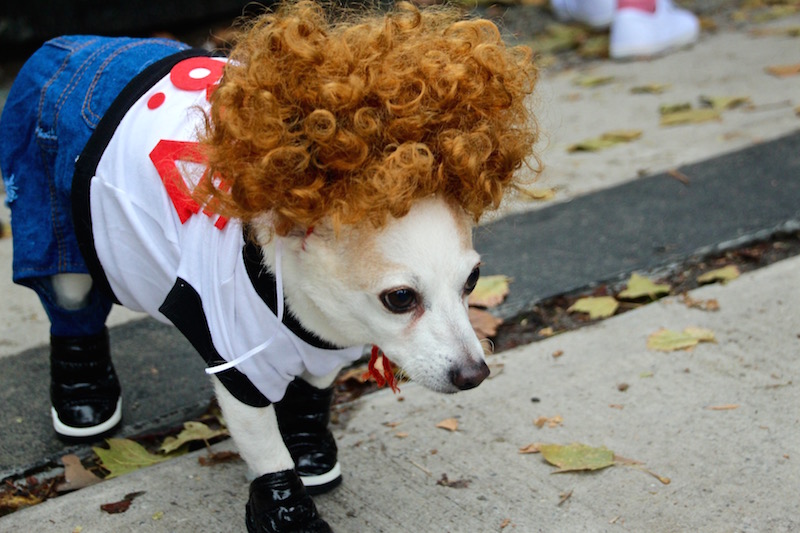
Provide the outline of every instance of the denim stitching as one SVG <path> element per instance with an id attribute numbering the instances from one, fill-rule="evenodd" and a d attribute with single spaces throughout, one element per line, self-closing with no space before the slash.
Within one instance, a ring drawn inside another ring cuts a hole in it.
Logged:
<path id="1" fill-rule="evenodd" d="M 80 83 L 84 72 L 89 69 L 89 65 L 93 63 L 96 57 L 104 53 L 109 48 L 116 45 L 112 40 L 101 46 L 96 50 L 80 64 L 74 73 L 69 83 L 62 92 L 55 106 L 54 125 L 58 123 L 63 104 L 70 95 Z"/>
<path id="2" fill-rule="evenodd" d="M 69 61 L 73 54 L 90 45 L 95 41 L 93 40 L 87 42 L 82 46 L 69 52 L 64 59 L 61 65 L 54 75 L 48 80 L 42 88 L 40 95 L 39 104 L 37 112 L 37 133 L 45 131 L 42 118 L 44 111 L 44 102 L 50 86 L 58 79 L 60 75 L 66 68 Z M 51 126 L 48 131 L 52 131 L 54 129 L 55 121 Z M 58 45 L 60 40 L 52 44 Z M 58 48 L 67 49 L 66 47 L 60 46 Z M 55 137 L 51 132 L 50 136 Z"/>
<path id="3" fill-rule="evenodd" d="M 49 165 L 44 164 L 43 167 L 46 174 L 50 199 L 50 216 L 54 223 L 53 228 L 57 250 L 57 267 L 59 271 L 64 271 L 70 263 L 66 260 L 68 250 L 62 225 L 57 223 L 60 219 L 59 214 L 57 194 L 55 186 L 55 177 L 50 170 Z M 51 147 L 45 145 L 44 141 L 57 141 L 57 137 L 53 133 L 56 129 L 61 110 L 69 95 L 80 82 L 80 74 L 86 69 L 91 60 L 109 46 L 105 45 L 93 53 L 85 60 L 74 74 L 70 81 L 60 94 L 54 107 L 55 113 L 50 130 L 51 134 L 46 138 L 38 137 L 37 142 L 44 158 L 53 151 Z M 64 71 L 69 61 L 76 53 L 97 41 L 97 39 L 88 40 L 83 46 L 70 50 L 56 74 L 51 78 L 41 92 L 39 121 L 42 125 L 43 105 L 46 89 L 54 83 L 60 73 Z M 40 126 L 39 131 L 45 131 Z"/>
<path id="4" fill-rule="evenodd" d="M 179 51 L 184 48 L 180 43 L 167 40 L 149 40 L 147 41 L 136 41 L 119 48 L 113 53 L 107 57 L 105 61 L 98 68 L 92 81 L 87 91 L 82 108 L 82 115 L 87 122 L 96 126 L 96 123 L 103 117 L 95 113 L 91 108 L 91 104 L 96 86 L 106 67 L 121 54 L 135 47 L 154 44 L 158 43 L 163 46 L 168 46 L 174 48 Z"/>

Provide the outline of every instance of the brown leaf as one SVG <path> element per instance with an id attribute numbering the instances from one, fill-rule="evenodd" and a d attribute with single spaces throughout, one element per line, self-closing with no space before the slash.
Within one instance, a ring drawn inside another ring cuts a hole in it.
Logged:
<path id="1" fill-rule="evenodd" d="M 468 310 L 468 314 L 470 323 L 479 339 L 494 337 L 497 334 L 498 328 L 503 322 L 503 320 L 494 316 L 490 313 L 484 310 L 471 307 Z"/>
<path id="2" fill-rule="evenodd" d="M 443 473 L 441 478 L 437 481 L 437 485 L 449 487 L 458 489 L 463 488 L 467 488 L 472 480 L 467 479 L 449 480 L 447 474 Z"/>
<path id="3" fill-rule="evenodd" d="M 688 294 L 684 293 L 681 300 L 687 307 L 692 308 L 699 309 L 705 311 L 719 311 L 720 307 L 719 302 L 715 299 L 709 299 L 705 300 L 692 298 Z"/>
<path id="4" fill-rule="evenodd" d="M 708 410 L 720 411 L 727 410 L 734 410 L 739 408 L 741 406 L 738 404 L 721 404 L 723 405 L 709 406 L 705 408 Z"/>
<path id="5" fill-rule="evenodd" d="M 126 494 L 122 500 L 115 502 L 100 505 L 101 510 L 110 514 L 115 514 L 122 513 L 128 510 L 133 500 L 146 492 L 140 491 Z"/>
<path id="6" fill-rule="evenodd" d="M 85 468 L 77 455 L 71 454 L 62 457 L 61 460 L 65 468 L 64 472 L 65 482 L 60 484 L 56 488 L 56 492 L 63 492 L 75 490 L 98 483 L 103 480 Z"/>
<path id="7" fill-rule="evenodd" d="M 538 428 L 543 428 L 546 424 L 548 428 L 554 428 L 560 426 L 563 422 L 563 417 L 558 415 L 551 417 L 540 416 L 534 421 L 534 425 Z"/>
<path id="8" fill-rule="evenodd" d="M 800 63 L 796 64 L 778 65 L 769 66 L 765 69 L 767 73 L 777 77 L 788 77 L 800 74 Z"/>
<path id="9" fill-rule="evenodd" d="M 238 459 L 241 457 L 238 453 L 231 451 L 224 450 L 218 452 L 212 453 L 207 456 L 202 456 L 198 457 L 198 463 L 202 466 L 211 466 L 222 463 L 233 461 Z"/>
<path id="10" fill-rule="evenodd" d="M 435 427 L 447 430 L 453 432 L 457 431 L 459 424 L 457 419 L 453 418 L 448 418 L 438 423 Z"/>
<path id="11" fill-rule="evenodd" d="M 540 449 L 541 443 L 532 443 L 522 447 L 518 451 L 518 453 L 523 454 L 533 454 L 540 453 Z"/>

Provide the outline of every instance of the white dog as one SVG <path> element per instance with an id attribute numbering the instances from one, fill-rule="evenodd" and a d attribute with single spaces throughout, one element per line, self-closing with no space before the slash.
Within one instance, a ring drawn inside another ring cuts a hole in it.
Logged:
<path id="1" fill-rule="evenodd" d="M 485 210 L 497 208 L 505 192 L 516 187 L 515 173 L 530 155 L 537 134 L 524 102 L 537 79 L 528 48 L 506 48 L 495 25 L 483 20 L 463 21 L 457 9 L 435 8 L 421 12 L 408 3 L 387 14 L 366 14 L 331 23 L 320 6 L 303 0 L 253 21 L 225 60 L 168 40 L 78 36 L 52 39 L 25 64 L 13 86 L 2 117 L 0 157 L 12 218 L 15 281 L 36 289 L 51 320 L 51 394 L 53 425 L 59 437 L 89 440 L 114 430 L 121 420 L 121 392 L 110 357 L 105 320 L 113 301 L 177 326 L 205 360 L 233 438 L 254 476 L 246 512 L 249 531 L 329 531 L 308 495 L 330 490 L 342 480 L 334 440 L 328 428 L 332 381 L 341 367 L 369 352 L 388 355 L 410 379 L 438 392 L 451 393 L 477 387 L 489 373 L 482 346 L 468 320 L 467 299 L 478 279 L 480 258 L 472 246 L 472 227 Z"/>

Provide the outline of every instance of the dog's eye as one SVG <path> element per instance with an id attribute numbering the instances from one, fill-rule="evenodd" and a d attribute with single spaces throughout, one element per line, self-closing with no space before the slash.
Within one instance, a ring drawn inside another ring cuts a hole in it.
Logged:
<path id="1" fill-rule="evenodd" d="M 390 311 L 394 313 L 404 313 L 413 309 L 417 304 L 417 293 L 411 289 L 407 288 L 402 288 L 384 292 L 381 296 L 381 300 L 384 306 Z"/>
<path id="2" fill-rule="evenodd" d="M 480 271 L 479 267 L 475 267 L 468 278 L 465 284 L 464 288 L 464 292 L 468 295 L 472 293 L 475 288 L 477 283 L 480 276 Z"/>

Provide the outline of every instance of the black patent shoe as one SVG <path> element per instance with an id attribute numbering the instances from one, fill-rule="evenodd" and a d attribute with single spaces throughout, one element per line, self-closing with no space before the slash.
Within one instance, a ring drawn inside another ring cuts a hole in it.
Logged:
<path id="1" fill-rule="evenodd" d="M 51 411 L 54 428 L 60 438 L 71 442 L 93 440 L 113 431 L 121 423 L 121 388 L 110 358 L 108 333 L 105 328 L 100 334 L 83 337 L 65 337 L 51 336 Z"/>
<path id="2" fill-rule="evenodd" d="M 332 531 L 329 525 L 320 518 L 315 505 L 295 471 L 287 470 L 263 475 L 251 482 L 249 500 L 246 506 L 246 525 L 249 533 L 327 533 Z"/>
<path id="3" fill-rule="evenodd" d="M 282 437 L 295 463 L 295 468 L 305 486 L 308 493 L 313 495 L 327 492 L 340 484 L 342 480 L 341 471 L 337 458 L 337 447 L 333 436 L 328 427 L 330 419 L 330 410 L 333 397 L 333 388 L 319 389 L 298 378 L 289 385 L 283 399 L 274 405 Z"/>

